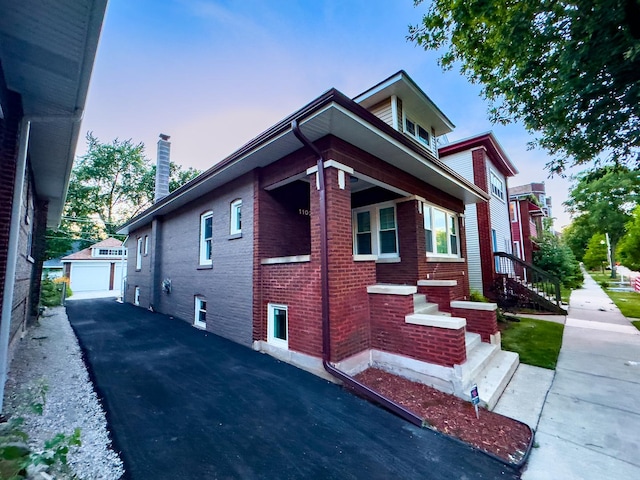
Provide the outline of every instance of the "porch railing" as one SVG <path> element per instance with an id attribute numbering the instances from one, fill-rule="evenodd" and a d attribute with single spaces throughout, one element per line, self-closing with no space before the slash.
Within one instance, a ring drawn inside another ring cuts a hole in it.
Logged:
<path id="1" fill-rule="evenodd" d="M 495 264 L 497 276 L 493 290 L 498 304 L 503 308 L 528 308 L 566 314 L 561 297 L 560 280 L 553 275 L 513 255 L 503 252 L 494 252 Z"/>

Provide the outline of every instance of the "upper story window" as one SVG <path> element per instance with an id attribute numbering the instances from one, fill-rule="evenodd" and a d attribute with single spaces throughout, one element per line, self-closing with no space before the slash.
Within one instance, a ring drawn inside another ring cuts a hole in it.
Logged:
<path id="1" fill-rule="evenodd" d="M 242 227 L 242 199 L 237 199 L 231 203 L 230 220 L 230 234 L 237 234 L 241 233 Z"/>
<path id="2" fill-rule="evenodd" d="M 430 134 L 426 128 L 407 117 L 405 119 L 404 129 L 405 133 L 422 143 L 427 147 L 431 149 L 431 138 Z"/>
<path id="3" fill-rule="evenodd" d="M 137 240 L 137 245 L 136 266 L 136 270 L 140 270 L 142 266 L 143 245 L 143 239 L 144 238 L 140 237 Z"/>
<path id="4" fill-rule="evenodd" d="M 200 250 L 199 261 L 200 265 L 212 265 L 212 244 L 213 222 L 213 213 L 210 211 L 201 215 L 200 228 Z"/>
<path id="5" fill-rule="evenodd" d="M 509 204 L 510 219 L 512 223 L 517 221 L 517 205 L 515 201 L 511 201 Z"/>
<path id="6" fill-rule="evenodd" d="M 459 257 L 459 248 L 460 242 L 458 228 L 458 215 L 446 211 L 431 205 L 424 204 L 423 212 L 426 247 L 427 255 Z"/>
<path id="7" fill-rule="evenodd" d="M 145 256 L 148 255 L 149 249 L 149 237 L 146 235 L 145 234 L 144 241 L 144 254 Z"/>
<path id="8" fill-rule="evenodd" d="M 354 237 L 353 242 L 355 255 L 367 255 L 372 254 L 382 258 L 398 257 L 398 247 L 396 213 L 395 205 L 386 203 L 359 208 L 353 211 L 353 220 Z"/>
<path id="9" fill-rule="evenodd" d="M 126 254 L 126 249 L 122 248 L 101 248 L 93 250 L 93 257 L 103 257 L 122 256 Z"/>
<path id="10" fill-rule="evenodd" d="M 490 171 L 490 187 L 492 195 L 504 201 L 504 184 L 502 180 L 492 171 Z"/>

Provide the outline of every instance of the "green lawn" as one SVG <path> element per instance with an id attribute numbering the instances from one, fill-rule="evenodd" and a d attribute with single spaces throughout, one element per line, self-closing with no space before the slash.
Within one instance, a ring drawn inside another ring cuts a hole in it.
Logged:
<path id="1" fill-rule="evenodd" d="M 523 363 L 549 369 L 555 369 L 562 341 L 564 325 L 548 321 L 520 317 L 520 322 L 510 322 L 501 325 L 502 339 L 502 345 L 503 349 L 516 352 L 520 355 L 520 361 Z"/>
<path id="2" fill-rule="evenodd" d="M 636 318 L 640 318 L 640 294 L 635 292 L 622 292 L 612 291 L 608 288 L 604 288 L 605 293 L 607 294 L 620 310 L 625 317 Z M 609 273 L 602 274 L 601 272 L 589 272 L 594 280 L 599 283 L 603 281 L 607 281 L 611 287 L 612 285 L 612 281 L 619 281 L 619 278 L 613 280 L 609 278 Z M 634 323 L 639 329 L 638 324 Z"/>
<path id="3" fill-rule="evenodd" d="M 640 329 L 640 321 L 633 321 L 631 322 L 639 331 Z"/>

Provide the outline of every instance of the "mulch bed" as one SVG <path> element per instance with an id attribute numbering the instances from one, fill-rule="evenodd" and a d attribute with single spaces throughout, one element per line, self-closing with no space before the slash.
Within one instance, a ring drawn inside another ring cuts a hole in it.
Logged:
<path id="1" fill-rule="evenodd" d="M 480 449 L 513 463 L 519 462 L 523 457 L 531 439 L 531 433 L 525 424 L 481 408 L 477 420 L 474 408 L 471 403 L 423 384 L 417 383 L 375 368 L 370 368 L 355 376 L 357 380 L 404 407 L 424 419 L 430 428 L 455 437 Z"/>

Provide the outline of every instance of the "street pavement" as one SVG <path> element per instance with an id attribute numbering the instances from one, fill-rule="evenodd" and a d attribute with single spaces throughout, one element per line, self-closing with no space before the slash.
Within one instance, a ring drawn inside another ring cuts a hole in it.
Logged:
<path id="1" fill-rule="evenodd" d="M 550 479 L 577 480 L 640 480 L 640 333 L 621 313 L 596 282 L 586 272 L 584 288 L 572 292 L 564 330 L 563 341 L 554 379 L 545 401 L 536 431 L 536 444 L 531 453 L 528 465 L 522 475 L 522 480 L 546 480 Z"/>
<path id="2" fill-rule="evenodd" d="M 519 475 L 492 458 L 432 430 L 419 428 L 325 380 L 260 353 L 195 328 L 180 320 L 106 298 L 68 302 L 67 312 L 84 354 L 96 389 L 105 409 L 115 448 L 120 451 L 126 470 L 126 478 L 143 480 L 154 479 L 392 479 L 517 479 Z"/>

